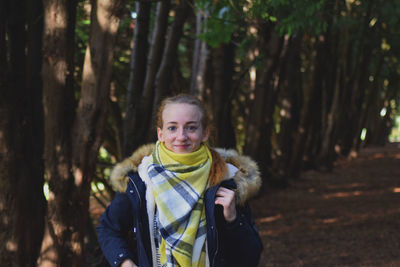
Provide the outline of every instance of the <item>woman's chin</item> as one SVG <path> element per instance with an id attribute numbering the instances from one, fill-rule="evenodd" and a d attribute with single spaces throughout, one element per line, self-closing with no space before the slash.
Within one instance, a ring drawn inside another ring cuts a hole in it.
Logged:
<path id="1" fill-rule="evenodd" d="M 180 154 L 190 153 L 193 152 L 192 149 L 193 148 L 189 145 L 180 145 L 178 146 L 174 146 L 173 148 L 173 152 Z"/>

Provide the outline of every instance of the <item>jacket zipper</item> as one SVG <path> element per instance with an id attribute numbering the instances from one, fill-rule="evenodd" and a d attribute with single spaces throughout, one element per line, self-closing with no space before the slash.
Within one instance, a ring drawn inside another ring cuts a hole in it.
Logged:
<path id="1" fill-rule="evenodd" d="M 212 266 L 214 267 L 215 266 L 215 262 L 216 258 L 219 248 L 219 243 L 218 232 L 216 227 L 215 225 L 216 240 L 216 250 L 213 257 L 213 262 Z"/>
<path id="2" fill-rule="evenodd" d="M 215 265 L 215 261 L 217 256 L 217 254 L 219 250 L 219 241 L 217 228 L 215 218 L 214 216 L 214 224 L 216 240 L 216 249 L 214 254 L 213 257 L 212 267 L 216 266 Z M 215 199 L 216 192 L 218 188 L 219 187 L 216 187 L 214 193 L 213 191 L 213 195 L 212 199 Z"/>
<path id="3" fill-rule="evenodd" d="M 137 193 L 139 200 L 139 207 L 141 207 L 141 201 L 142 203 L 141 198 L 141 197 L 139 193 L 139 191 L 135 183 L 132 179 L 132 178 L 129 177 L 130 180 L 133 184 Z"/>
<path id="4" fill-rule="evenodd" d="M 129 177 L 130 180 L 134 186 L 137 193 L 137 194 L 139 201 L 139 211 L 141 207 L 141 197 L 139 193 L 139 191 L 136 184 L 135 183 L 132 179 L 132 178 Z M 141 257 L 140 249 L 137 250 L 138 256 L 138 262 Z M 137 219 L 135 228 L 139 227 L 139 222 L 138 217 L 137 215 L 136 221 Z M 137 229 L 134 229 L 135 233 Z"/>

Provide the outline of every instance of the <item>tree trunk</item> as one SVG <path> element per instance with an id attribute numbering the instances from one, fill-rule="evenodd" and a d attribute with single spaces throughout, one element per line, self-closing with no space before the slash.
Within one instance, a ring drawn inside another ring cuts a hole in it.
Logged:
<path id="1" fill-rule="evenodd" d="M 102 140 L 102 136 L 106 118 L 113 62 L 115 42 L 125 0 L 98 0 L 92 2 L 90 40 L 86 52 L 83 70 L 82 84 L 80 101 L 78 107 L 77 114 L 72 131 L 72 168 L 74 175 L 74 184 L 76 189 L 71 197 L 72 205 L 73 209 L 68 212 L 71 216 L 75 213 L 75 218 L 72 222 L 77 232 L 72 235 L 73 242 L 78 243 L 75 247 L 76 254 L 82 253 L 84 249 L 84 238 L 86 233 L 89 207 L 90 184 L 95 173 L 98 153 Z M 84 258 L 78 260 L 78 264 L 84 264 Z"/>
<path id="2" fill-rule="evenodd" d="M 368 102 L 368 97 L 367 93 L 371 83 L 369 80 L 370 75 L 375 75 L 369 72 L 369 66 L 371 61 L 372 55 L 372 47 L 368 47 L 364 50 L 364 54 L 362 58 L 361 68 L 360 73 L 358 78 L 358 97 L 354 104 L 357 108 L 355 113 L 357 120 L 355 124 L 355 133 L 353 137 L 351 149 L 351 153 L 357 154 L 360 147 L 361 141 L 360 136 L 361 132 L 365 125 L 365 118 L 366 114 L 365 110 L 366 102 Z M 378 77 L 377 75 L 372 77 Z"/>
<path id="3" fill-rule="evenodd" d="M 371 18 L 371 12 L 374 4 L 372 0 L 366 3 L 367 6 L 365 14 L 361 15 L 363 19 L 358 32 L 354 39 L 350 39 L 348 45 L 349 51 L 354 51 L 354 56 L 346 58 L 349 60 L 348 66 L 352 66 L 349 70 L 349 74 L 346 79 L 345 90 L 347 97 L 343 100 L 347 101 L 344 106 L 347 110 L 345 120 L 342 122 L 347 129 L 341 136 L 341 153 L 346 156 L 351 152 L 354 136 L 359 135 L 357 122 L 359 118 L 359 110 L 360 106 L 359 103 L 362 98 L 363 89 L 360 83 L 365 71 L 368 66 L 363 63 L 364 59 L 366 64 L 369 59 L 368 58 L 364 58 L 366 45 L 369 41 L 367 35 Z M 352 53 L 348 54 L 352 56 Z"/>
<path id="4" fill-rule="evenodd" d="M 123 142 L 122 149 L 123 157 L 128 156 L 134 149 L 138 147 L 143 138 L 143 134 L 138 133 L 138 128 L 141 127 L 141 116 L 143 115 L 140 111 L 140 106 L 142 99 L 140 96 L 142 95 L 146 74 L 146 66 L 148 46 L 147 37 L 149 33 L 149 28 L 151 6 L 152 6 L 150 2 L 140 2 L 136 4 L 137 14 L 138 14 L 134 30 L 133 47 L 131 57 L 131 66 L 130 75 L 127 93 L 127 99 L 126 114 L 124 119 Z"/>
<path id="5" fill-rule="evenodd" d="M 131 113 L 128 117 L 125 118 L 125 140 L 130 140 L 125 147 L 125 154 L 127 155 L 133 151 L 138 147 L 148 141 L 149 130 L 152 120 L 152 114 L 155 88 L 154 81 L 162 59 L 162 54 L 164 49 L 165 37 L 168 26 L 168 17 L 171 5 L 170 1 L 162 1 L 157 4 L 156 20 L 155 22 L 149 54 L 147 62 L 143 62 L 142 68 L 147 70 L 142 91 L 136 97 L 136 104 L 135 113 Z"/>
<path id="6" fill-rule="evenodd" d="M 332 63 L 327 71 L 327 74 L 325 80 L 325 86 L 326 90 L 323 92 L 322 99 L 323 107 L 322 118 L 323 118 L 321 130 L 321 146 L 317 160 L 317 167 L 323 169 L 331 170 L 333 166 L 333 162 L 335 158 L 335 153 L 334 149 L 336 138 L 335 140 L 334 130 L 337 124 L 337 120 L 341 105 L 340 101 L 341 91 L 341 85 L 340 81 L 341 75 L 340 71 L 344 63 L 340 61 L 341 57 L 338 47 L 342 42 L 346 43 L 347 36 L 347 32 L 340 34 L 340 42 L 338 39 L 339 33 L 336 31 L 328 31 L 327 36 L 327 50 L 330 51 L 330 56 L 327 60 Z"/>
<path id="7" fill-rule="evenodd" d="M 72 83 L 68 82 L 74 74 L 69 71 L 73 68 L 73 57 L 71 57 L 73 46 L 70 45 L 70 39 L 74 40 L 74 26 L 76 1 L 59 1 L 45 0 L 44 5 L 43 64 L 42 71 L 44 84 L 45 130 L 45 159 L 46 173 L 49 184 L 50 198 L 48 202 L 48 212 L 45 237 L 42 246 L 42 253 L 38 263 L 43 266 L 62 265 L 72 265 L 74 254 L 71 242 L 71 229 L 69 222 L 71 218 L 67 211 L 71 209 L 69 198 L 73 190 L 73 175 L 71 171 L 71 150 L 72 146 L 70 132 L 74 116 L 74 94 Z"/>
<path id="8" fill-rule="evenodd" d="M 257 70 L 255 89 L 249 115 L 247 119 L 246 132 L 246 137 L 244 149 L 244 153 L 254 158 L 258 163 L 261 171 L 264 177 L 269 177 L 269 169 L 271 166 L 271 137 L 273 126 L 273 113 L 275 106 L 276 93 L 274 89 L 272 80 L 274 72 L 278 69 L 278 63 L 283 43 L 283 39 L 276 34 L 268 25 L 261 23 L 260 28 L 260 42 L 259 47 L 262 58 L 262 67 Z"/>
<path id="9" fill-rule="evenodd" d="M 317 63 L 317 59 L 315 53 L 310 53 L 311 55 L 308 65 L 302 67 L 306 68 L 306 69 L 302 85 L 304 98 L 302 107 L 301 111 L 299 127 L 295 133 L 296 135 L 295 141 L 293 147 L 293 153 L 288 166 L 288 174 L 289 178 L 297 178 L 299 175 L 303 167 L 303 157 L 306 151 L 306 147 L 312 120 L 313 110 L 315 102 L 319 100 L 316 95 L 316 91 L 317 89 L 315 84 L 316 80 L 316 76 L 314 70 L 316 70 Z M 316 45 L 309 39 L 303 39 L 303 42 L 308 42 L 308 46 L 311 46 L 307 49 L 314 50 Z"/>
<path id="10" fill-rule="evenodd" d="M 375 127 L 376 121 L 379 121 L 381 119 L 380 115 L 380 111 L 384 105 L 383 100 L 379 97 L 380 89 L 379 83 L 379 79 L 374 79 L 374 81 L 370 84 L 367 97 L 366 103 L 363 107 L 363 114 L 365 123 L 365 127 L 367 130 L 366 137 L 365 142 L 364 140 L 365 145 L 371 145 L 377 144 L 375 140 L 379 140 L 374 137 L 376 135 L 376 129 L 381 127 Z M 381 52 L 377 61 L 374 77 L 378 77 L 381 72 L 384 61 L 384 56 Z"/>
<path id="11" fill-rule="evenodd" d="M 113 54 L 113 47 L 119 23 L 120 12 L 123 5 L 123 1 L 100 0 L 92 2 L 90 38 L 83 69 L 81 96 L 76 115 L 74 118 L 74 106 L 70 105 L 72 88 L 68 88 L 67 76 L 71 74 L 68 70 L 72 63 L 68 61 L 68 40 L 73 40 L 72 30 L 76 3 L 67 2 L 61 3 L 45 2 L 45 19 L 44 50 L 45 54 L 43 68 L 45 82 L 46 138 L 46 170 L 50 187 L 50 198 L 48 204 L 48 217 L 46 234 L 42 247 L 41 266 L 85 266 L 84 249 L 84 240 L 88 217 L 88 204 L 91 178 L 94 173 L 106 113 L 107 99 L 109 92 Z"/>
<path id="12" fill-rule="evenodd" d="M 332 16 L 328 21 L 328 27 L 326 33 L 320 36 L 319 38 L 322 42 L 322 46 L 318 53 L 323 55 L 321 59 L 316 71 L 318 72 L 319 68 L 323 70 L 323 74 L 318 74 L 315 76 L 323 75 L 323 78 L 321 82 L 321 112 L 320 127 L 314 128 L 318 133 L 319 138 L 318 143 L 314 145 L 314 152 L 311 159 L 315 168 L 327 169 L 330 170 L 334 159 L 334 153 L 333 130 L 335 126 L 337 114 L 339 111 L 339 103 L 341 88 L 337 80 L 338 75 L 337 68 L 341 67 L 338 63 L 337 46 L 339 45 L 338 30 L 333 26 L 335 16 Z M 325 12 L 332 14 L 338 14 L 338 1 L 335 1 L 335 4 L 325 6 Z M 340 34 L 340 40 L 346 40 L 347 34 Z M 331 64 L 326 64 L 327 61 Z"/>
<path id="13" fill-rule="evenodd" d="M 346 111 L 346 96 L 345 83 L 348 71 L 348 62 L 349 54 L 348 45 L 351 35 L 348 27 L 344 27 L 339 30 L 332 29 L 332 33 L 329 37 L 332 43 L 331 48 L 333 67 L 331 71 L 329 71 L 327 85 L 331 84 L 332 88 L 332 99 L 330 105 L 325 104 L 325 109 L 327 113 L 324 117 L 325 122 L 323 125 L 322 140 L 321 149 L 318 158 L 318 167 L 324 169 L 330 170 L 333 166 L 333 162 L 339 153 L 340 141 L 339 132 L 347 127 L 341 124 L 345 117 Z M 342 10 L 341 9 L 342 1 L 336 1 L 334 12 L 339 17 Z"/>
<path id="14" fill-rule="evenodd" d="M 232 120 L 232 85 L 234 61 L 234 46 L 231 44 L 222 44 L 217 48 L 211 49 L 212 67 L 212 90 L 209 91 L 205 98 L 206 102 L 210 104 L 210 109 L 212 112 L 212 122 L 215 127 L 214 140 L 216 146 L 226 148 L 235 148 L 236 146 L 235 135 Z"/>
<path id="15" fill-rule="evenodd" d="M 284 81 L 281 83 L 280 90 L 280 114 L 281 118 L 280 131 L 278 136 L 279 150 L 277 159 L 274 162 L 274 171 L 278 178 L 286 181 L 289 175 L 287 174 L 289 162 L 293 152 L 293 146 L 295 138 L 294 134 L 293 134 L 298 127 L 300 114 L 299 114 L 302 98 L 300 64 L 301 66 L 300 57 L 300 42 L 301 38 L 298 37 L 294 38 L 290 38 L 286 35 L 285 39 L 290 39 L 285 42 L 287 52 L 285 56 L 281 61 L 281 76 Z"/>
<path id="16" fill-rule="evenodd" d="M 43 152 L 43 112 L 41 100 L 42 92 L 42 85 L 40 77 L 41 59 L 41 38 L 31 38 L 35 36 L 41 36 L 42 30 L 42 5 L 33 1 L 7 1 L 2 1 L 0 8 L 0 67 L 1 71 L 0 84 L 0 189 L 2 193 L 0 197 L 0 215 L 2 219 L 0 223 L 0 261 L 3 265 L 12 266 L 35 266 L 38 257 L 43 236 L 45 208 L 46 205 L 43 192 L 44 173 L 42 156 Z"/>
<path id="17" fill-rule="evenodd" d="M 175 15 L 174 20 L 169 30 L 169 31 L 160 66 L 156 76 L 155 85 L 155 94 L 152 114 L 156 114 L 156 111 L 162 99 L 169 94 L 171 90 L 170 86 L 171 82 L 172 73 L 176 64 L 178 53 L 178 45 L 181 38 L 183 34 L 183 27 L 185 22 L 191 11 L 191 8 L 193 4 L 192 0 L 186 1 L 180 1 L 179 5 L 175 9 Z M 148 128 L 148 134 L 151 130 L 152 125 L 155 123 L 154 119 L 152 123 Z"/>
<path id="18" fill-rule="evenodd" d="M 190 87 L 190 94 L 201 97 L 205 95 L 205 77 L 207 64 L 208 54 L 209 53 L 207 43 L 196 37 L 193 52 L 192 73 Z M 207 19 L 203 12 L 199 12 L 196 16 L 196 30 L 195 34 L 197 36 L 205 32 L 206 30 L 204 21 Z M 204 28 L 202 31 L 202 26 Z"/>
<path id="19" fill-rule="evenodd" d="M 326 62 L 331 61 L 329 54 L 329 50 L 328 37 L 325 35 L 320 37 L 316 45 L 316 51 L 315 66 L 311 66 L 311 70 L 313 78 L 311 83 L 305 85 L 313 88 L 310 91 L 309 114 L 310 118 L 308 119 L 309 123 L 305 149 L 303 156 L 303 163 L 305 168 L 317 168 L 316 164 L 321 146 L 323 133 L 324 119 L 322 115 L 326 113 L 327 106 L 330 102 L 322 102 L 324 95 L 330 94 L 326 81 L 329 71 L 326 67 Z"/>
<path id="20" fill-rule="evenodd" d="M 384 86 L 386 87 L 384 90 L 384 96 L 377 96 L 374 100 L 372 105 L 370 106 L 369 111 L 367 125 L 367 134 L 366 145 L 384 145 L 388 142 L 388 138 L 390 131 L 393 126 L 393 122 L 391 119 L 392 111 L 390 103 L 390 99 L 395 99 L 399 97 L 400 93 L 398 89 L 398 78 L 396 72 L 396 68 L 393 68 L 389 76 L 391 77 Z M 386 115 L 381 114 L 382 108 L 386 108 Z M 379 91 L 375 94 L 379 95 Z"/>

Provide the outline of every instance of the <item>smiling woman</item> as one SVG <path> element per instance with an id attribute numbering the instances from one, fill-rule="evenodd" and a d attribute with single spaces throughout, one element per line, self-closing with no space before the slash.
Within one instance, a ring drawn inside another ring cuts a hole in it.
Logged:
<path id="1" fill-rule="evenodd" d="M 118 193 L 102 217 L 97 229 L 99 242 L 106 257 L 112 266 L 150 266 L 257 266 L 262 249 L 262 244 L 246 200 L 257 192 L 261 181 L 256 164 L 250 159 L 231 151 L 216 150 L 208 146 L 209 128 L 207 114 L 202 103 L 195 97 L 188 95 L 179 95 L 163 100 L 157 114 L 157 128 L 158 140 L 156 144 L 141 148 L 130 157 L 115 167 L 111 175 L 112 183 L 124 193 Z M 132 230 L 136 235 L 138 255 L 133 254 L 126 241 L 127 233 Z"/>
<path id="2" fill-rule="evenodd" d="M 166 104 L 162 114 L 162 126 L 157 129 L 158 139 L 165 144 L 166 148 L 176 153 L 188 153 L 196 151 L 200 146 L 201 143 L 207 141 L 209 134 L 208 128 L 204 128 L 201 122 L 201 117 L 204 116 L 196 105 L 182 103 Z"/>

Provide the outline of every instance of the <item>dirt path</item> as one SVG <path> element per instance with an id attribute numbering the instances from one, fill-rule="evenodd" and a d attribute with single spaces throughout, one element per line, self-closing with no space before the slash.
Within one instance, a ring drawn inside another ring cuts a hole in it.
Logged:
<path id="1" fill-rule="evenodd" d="M 293 182 L 288 189 L 277 191 L 268 190 L 265 194 L 252 203 L 254 213 L 264 245 L 264 249 L 260 266 L 394 266 L 400 266 L 400 143 L 377 148 L 363 149 L 355 160 L 339 162 L 332 173 L 326 173 L 313 171 L 305 173 L 300 180 Z"/>

